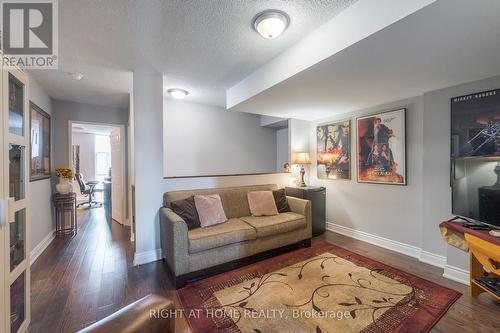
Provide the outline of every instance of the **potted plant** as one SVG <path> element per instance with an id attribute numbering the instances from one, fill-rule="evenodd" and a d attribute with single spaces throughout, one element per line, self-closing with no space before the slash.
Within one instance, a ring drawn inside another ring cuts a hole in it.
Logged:
<path id="1" fill-rule="evenodd" d="M 74 176 L 72 170 L 68 168 L 56 168 L 55 173 L 59 178 L 59 182 L 56 186 L 56 191 L 61 194 L 67 194 L 73 191 L 73 189 L 72 180 Z"/>

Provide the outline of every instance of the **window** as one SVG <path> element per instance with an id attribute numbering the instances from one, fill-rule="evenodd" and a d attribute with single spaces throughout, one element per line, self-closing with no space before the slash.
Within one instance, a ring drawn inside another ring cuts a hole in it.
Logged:
<path id="1" fill-rule="evenodd" d="M 103 135 L 95 135 L 95 160 L 96 180 L 101 181 L 105 178 L 110 176 L 111 160 L 111 154 L 110 137 Z"/>

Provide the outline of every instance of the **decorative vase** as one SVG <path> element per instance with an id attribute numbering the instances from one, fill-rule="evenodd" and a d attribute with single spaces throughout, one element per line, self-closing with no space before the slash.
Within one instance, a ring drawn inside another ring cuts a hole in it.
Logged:
<path id="1" fill-rule="evenodd" d="M 67 194 L 73 191 L 73 186 L 69 179 L 65 178 L 59 177 L 59 182 L 60 183 L 56 184 L 56 191 L 61 194 Z"/>

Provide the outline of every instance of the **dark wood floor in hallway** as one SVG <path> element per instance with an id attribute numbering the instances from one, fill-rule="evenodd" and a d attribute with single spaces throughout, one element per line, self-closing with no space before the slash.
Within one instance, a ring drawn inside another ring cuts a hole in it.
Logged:
<path id="1" fill-rule="evenodd" d="M 57 237 L 32 266 L 31 282 L 32 318 L 29 332 L 74 332 L 110 314 L 124 306 L 150 293 L 155 293 L 172 297 L 174 293 L 162 261 L 138 267 L 133 267 L 133 245 L 130 241 L 130 229 L 108 219 L 103 208 L 80 209 L 78 214 L 79 232 L 75 237 Z"/>
<path id="2" fill-rule="evenodd" d="M 133 245 L 130 241 L 130 229 L 107 219 L 103 208 L 79 209 L 79 233 L 74 237 L 57 237 L 32 266 L 31 284 L 32 302 L 32 318 L 29 332 L 74 332 L 108 315 L 126 305 L 150 293 L 155 293 L 175 298 L 175 293 L 166 271 L 164 263 L 160 261 L 136 267 L 133 266 Z M 416 259 L 340 235 L 328 232 L 314 241 L 326 240 L 344 248 L 459 291 L 464 294 L 433 329 L 433 332 L 500 332 L 500 304 L 484 294 L 476 300 L 468 296 L 467 286 L 442 278 L 442 269 L 421 263 Z M 187 330 L 185 323 L 179 322 L 179 332 Z"/>

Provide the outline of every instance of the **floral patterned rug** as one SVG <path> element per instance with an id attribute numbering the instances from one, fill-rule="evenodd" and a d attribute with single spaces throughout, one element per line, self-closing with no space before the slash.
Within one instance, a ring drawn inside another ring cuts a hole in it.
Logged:
<path id="1" fill-rule="evenodd" d="M 259 263 L 193 283 L 177 291 L 183 306 L 183 314 L 194 332 L 222 332 L 226 333 L 241 332 L 261 333 L 276 332 L 428 332 L 462 294 L 455 291 L 322 241 L 310 248 L 302 249 L 263 261 Z"/>

